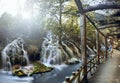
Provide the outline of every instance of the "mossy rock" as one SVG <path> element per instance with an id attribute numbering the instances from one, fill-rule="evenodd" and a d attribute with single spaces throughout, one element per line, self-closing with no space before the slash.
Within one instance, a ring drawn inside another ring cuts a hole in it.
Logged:
<path id="1" fill-rule="evenodd" d="M 20 77 L 26 76 L 30 75 L 28 76 L 33 76 L 31 75 L 36 74 L 48 72 L 52 71 L 54 69 L 52 67 L 48 67 L 41 63 L 42 62 L 36 61 L 38 62 L 34 62 L 31 70 L 31 68 L 26 69 L 28 68 L 22 68 L 21 66 L 17 65 L 13 66 L 13 75 Z"/>
<path id="2" fill-rule="evenodd" d="M 27 76 L 32 76 L 33 74 L 33 69 L 30 73 L 30 70 L 26 69 L 18 69 L 20 70 L 15 70 L 13 73 L 14 76 L 22 77 Z"/>
<path id="3" fill-rule="evenodd" d="M 19 70 L 21 69 L 21 66 L 19 65 L 14 65 L 12 68 L 12 73 L 13 75 L 17 75 Z"/>
<path id="4" fill-rule="evenodd" d="M 41 63 L 41 62 L 38 61 L 33 64 L 34 66 L 34 72 L 35 74 L 38 73 L 42 73 L 49 72 L 54 69 L 52 67 L 48 67 Z"/>
<path id="5" fill-rule="evenodd" d="M 14 65 L 12 68 L 12 70 L 17 70 L 21 68 L 21 66 L 19 65 Z"/>
<path id="6" fill-rule="evenodd" d="M 31 76 L 33 74 L 33 70 L 25 68 L 23 68 L 19 65 L 14 65 L 16 66 L 13 66 L 12 70 L 12 74 L 15 76 L 23 77 L 24 76 L 29 76 L 27 75 Z"/>
<path id="7" fill-rule="evenodd" d="M 18 69 L 20 70 L 15 70 L 13 73 L 13 75 L 20 77 L 26 76 L 28 75 L 24 73 L 22 69 Z"/>

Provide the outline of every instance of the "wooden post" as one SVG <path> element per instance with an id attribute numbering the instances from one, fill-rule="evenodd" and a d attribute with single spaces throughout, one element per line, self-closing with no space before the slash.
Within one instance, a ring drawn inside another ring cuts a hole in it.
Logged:
<path id="1" fill-rule="evenodd" d="M 86 18 L 84 14 L 83 13 L 80 17 L 80 24 L 81 38 L 81 48 L 82 60 L 84 68 L 84 79 L 85 83 L 87 83 L 87 61 L 86 48 Z"/>
<path id="2" fill-rule="evenodd" d="M 105 58 L 107 59 L 108 56 L 106 55 L 108 55 L 107 50 L 107 37 L 105 37 L 105 43 L 106 51 Z"/>
<path id="3" fill-rule="evenodd" d="M 96 30 L 96 43 L 97 47 L 96 45 L 97 51 L 98 63 L 99 65 L 100 63 L 100 43 L 99 36 L 99 32 L 100 31 Z"/>

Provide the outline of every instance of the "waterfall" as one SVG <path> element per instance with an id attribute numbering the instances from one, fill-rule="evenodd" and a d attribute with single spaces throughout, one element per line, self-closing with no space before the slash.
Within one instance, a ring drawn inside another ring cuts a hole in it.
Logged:
<path id="1" fill-rule="evenodd" d="M 62 41 L 62 45 L 65 47 L 67 54 L 68 52 L 69 58 L 75 57 L 72 50 L 63 42 Z"/>
<path id="2" fill-rule="evenodd" d="M 68 42 L 73 46 L 75 53 L 75 55 L 78 57 L 82 57 L 79 55 L 81 55 L 78 48 L 71 42 Z"/>
<path id="3" fill-rule="evenodd" d="M 43 44 L 42 42 L 42 46 L 41 49 L 42 47 L 41 56 L 41 60 L 44 64 L 51 65 L 59 65 L 63 63 L 66 63 L 66 61 L 71 60 L 73 57 L 74 59 L 79 57 L 80 55 L 78 48 L 72 43 L 70 43 L 73 47 L 72 48 L 74 49 L 71 49 L 71 47 L 67 45 L 64 41 L 59 41 L 59 38 L 56 36 L 51 33 L 53 32 L 48 32 L 48 33 L 44 39 Z"/>
<path id="4" fill-rule="evenodd" d="M 61 54 L 62 54 L 59 44 L 59 42 L 58 37 L 57 37 L 50 32 L 49 32 L 46 37 L 45 37 L 43 42 L 42 45 L 42 57 L 41 61 L 44 63 L 51 64 L 61 64 L 62 62 L 62 58 Z"/>
<path id="5" fill-rule="evenodd" d="M 106 52 L 106 48 L 104 44 L 100 44 L 101 48 L 99 49 L 104 52 L 105 50 Z"/>
<path id="6" fill-rule="evenodd" d="M 87 44 L 87 48 L 88 50 L 87 51 L 89 56 L 95 56 L 96 55 L 94 51 L 93 52 L 93 48 L 92 50 Z"/>
<path id="7" fill-rule="evenodd" d="M 18 38 L 16 39 L 7 45 L 6 46 L 2 51 L 2 55 L 1 53 L 2 57 L 3 69 L 6 70 L 6 69 L 9 70 L 11 69 L 11 66 L 16 64 L 16 60 L 18 62 L 19 59 L 21 61 L 21 63 L 20 65 L 22 65 L 22 63 L 25 59 L 27 66 L 29 63 L 29 62 L 28 58 L 27 53 L 24 49 L 24 42 L 22 38 Z M 20 59 L 21 57 L 23 59 L 21 60 Z"/>
<path id="8" fill-rule="evenodd" d="M 24 49 L 24 44 L 22 44 L 22 46 L 21 50 L 23 51 L 22 55 L 24 55 L 22 57 L 26 60 L 27 66 L 29 63 L 29 61 L 27 53 Z M 22 62 L 22 61 L 21 60 L 21 62 Z"/>

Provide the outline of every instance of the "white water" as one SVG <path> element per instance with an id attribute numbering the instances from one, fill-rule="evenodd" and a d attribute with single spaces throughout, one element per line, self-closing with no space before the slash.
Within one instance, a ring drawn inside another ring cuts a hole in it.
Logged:
<path id="1" fill-rule="evenodd" d="M 89 56 L 94 57 L 96 55 L 94 51 L 93 52 L 93 48 L 92 50 L 87 44 L 87 48 L 89 52 L 88 51 L 89 55 Z"/>
<path id="2" fill-rule="evenodd" d="M 63 42 L 62 41 L 62 45 L 65 46 L 66 51 L 69 53 L 69 58 L 75 57 L 72 50 Z"/>
<path id="3" fill-rule="evenodd" d="M 102 51 L 106 51 L 106 48 L 104 44 L 100 44 L 101 46 L 100 50 Z"/>
<path id="4" fill-rule="evenodd" d="M 68 43 L 72 44 L 73 47 L 75 52 L 76 52 L 76 54 L 78 57 L 82 57 L 79 55 L 81 55 L 77 47 L 71 42 Z"/>
<path id="5" fill-rule="evenodd" d="M 43 38 L 46 40 L 43 41 L 42 48 L 42 56 L 43 54 L 42 58 L 42 62 L 44 63 L 51 64 L 56 64 L 54 63 L 61 64 L 62 63 L 62 59 L 61 55 L 62 53 L 59 46 L 59 42 L 57 37 L 52 35 L 52 34 L 53 33 L 49 32 L 46 37 L 47 38 Z"/>
<path id="6" fill-rule="evenodd" d="M 95 54 L 95 52 L 87 45 L 88 50 L 92 53 L 90 54 Z"/>
<path id="7" fill-rule="evenodd" d="M 26 61 L 27 64 L 29 64 L 29 59 L 28 61 L 27 53 L 24 49 L 24 42 L 22 38 L 18 38 L 16 39 L 7 45 L 2 51 L 2 57 L 3 69 L 6 70 L 10 71 L 12 69 L 10 68 L 12 64 L 11 65 L 11 61 L 12 61 L 14 65 L 14 61 L 16 57 L 19 58 L 19 57 L 23 57 Z M 11 59 L 9 58 L 12 57 Z M 9 66 L 9 67 L 6 67 L 8 66 Z M 7 68 L 9 68 L 8 70 Z M 21 54 L 21 52 L 22 52 L 22 53 Z M 22 61 L 21 60 L 21 62 L 22 62 Z"/>
<path id="8" fill-rule="evenodd" d="M 77 57 L 74 55 L 72 48 L 71 50 L 70 47 L 69 47 L 62 41 L 61 43 L 62 45 L 59 44 L 59 40 L 57 36 L 53 35 L 50 31 L 45 38 L 42 44 L 42 50 L 41 57 L 42 55 L 41 60 L 45 65 L 51 66 L 55 65 L 54 66 L 56 65 L 56 68 L 58 64 L 59 66 L 59 67 L 64 63 L 66 63 L 64 62 L 72 58 L 73 58 Z M 79 55 L 81 54 L 79 53 L 77 47 L 76 49 L 75 45 L 72 44 L 74 49 L 76 50 L 78 56 Z"/>
<path id="9" fill-rule="evenodd" d="M 26 77 L 22 78 L 20 77 L 12 76 L 12 71 L 8 71 L 0 70 L 0 76 L 1 74 L 0 78 L 1 76 L 0 83 L 6 83 L 7 80 L 9 83 L 34 83 L 32 81 L 35 79 L 32 77 Z"/>

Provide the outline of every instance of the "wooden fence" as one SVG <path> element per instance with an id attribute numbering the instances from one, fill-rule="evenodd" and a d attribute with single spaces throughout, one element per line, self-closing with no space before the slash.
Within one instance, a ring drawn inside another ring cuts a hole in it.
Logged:
<path id="1" fill-rule="evenodd" d="M 84 75 L 84 68 L 82 65 L 81 67 L 76 70 L 78 71 L 72 72 L 72 75 L 68 77 L 66 77 L 64 82 L 62 83 L 81 83 L 83 81 Z M 93 57 L 88 59 L 87 62 L 87 75 L 93 75 L 97 68 L 99 64 L 98 61 L 98 57 L 96 56 Z M 101 57 L 99 58 L 101 63 L 105 60 L 103 57 Z"/>

